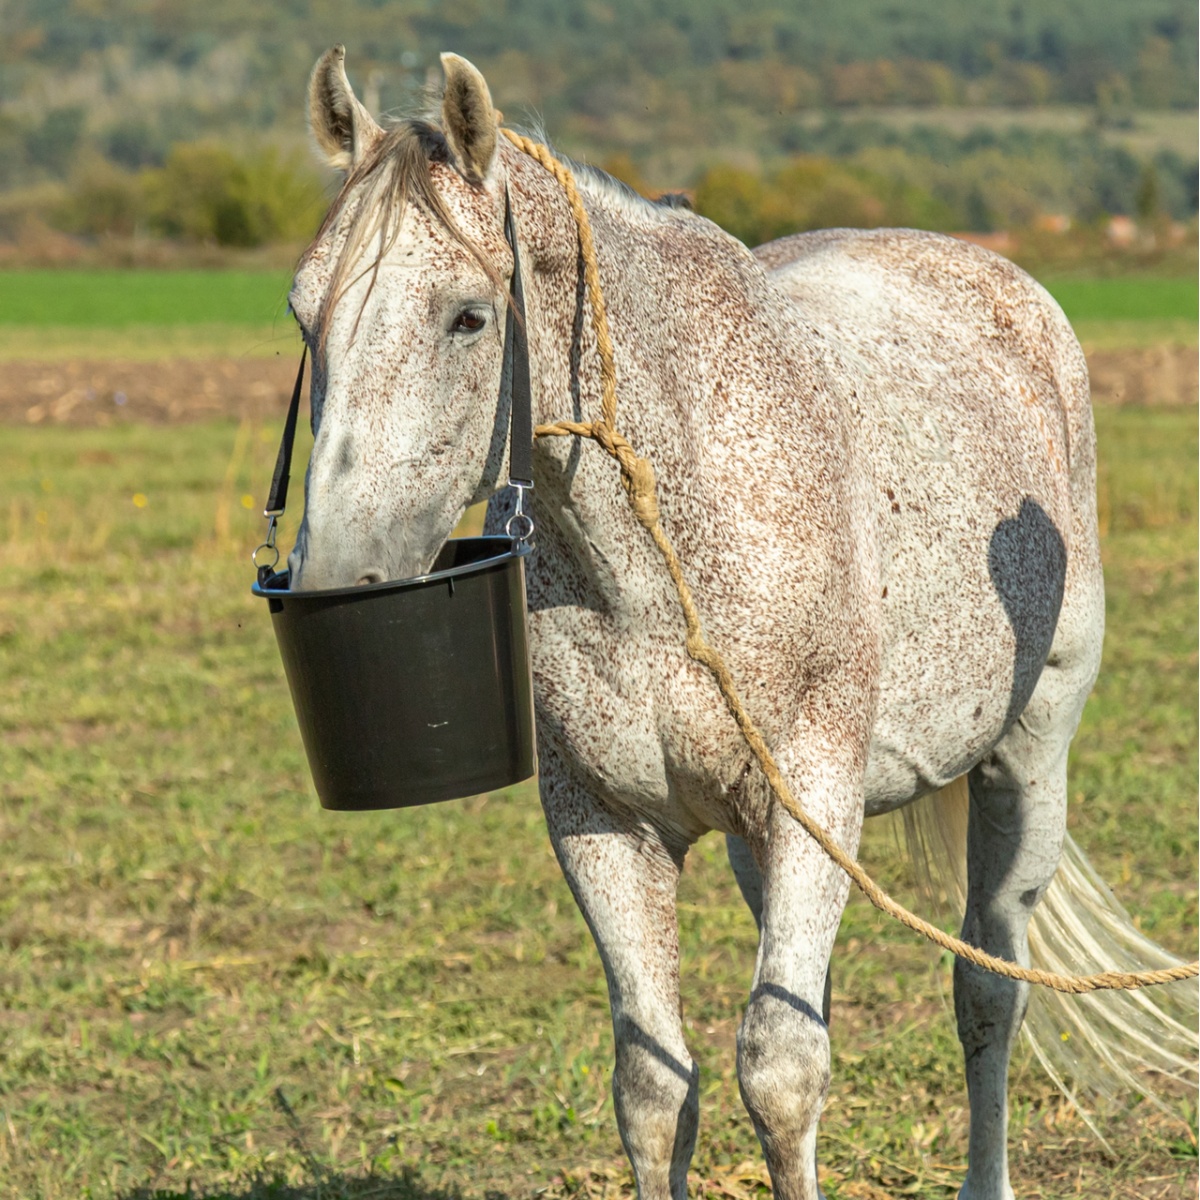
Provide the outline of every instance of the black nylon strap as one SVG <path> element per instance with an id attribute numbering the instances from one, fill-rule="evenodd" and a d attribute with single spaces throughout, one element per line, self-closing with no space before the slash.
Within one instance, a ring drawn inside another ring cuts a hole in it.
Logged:
<path id="1" fill-rule="evenodd" d="M 264 512 L 264 516 L 268 517 L 281 515 L 285 511 L 290 474 L 291 462 L 307 354 L 307 346 L 304 347 L 297 374 Z"/>
<path id="2" fill-rule="evenodd" d="M 505 234 L 513 255 L 513 271 L 506 317 L 504 355 L 501 382 L 501 400 L 508 400 L 510 415 L 510 483 L 533 487 L 532 453 L 533 439 L 531 386 L 523 288 L 519 251 L 509 192 L 506 185 Z"/>

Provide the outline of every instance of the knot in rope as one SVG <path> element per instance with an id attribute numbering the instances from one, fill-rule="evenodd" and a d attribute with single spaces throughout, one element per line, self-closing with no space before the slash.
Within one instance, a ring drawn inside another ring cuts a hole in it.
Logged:
<path id="1" fill-rule="evenodd" d="M 634 513 L 640 523 L 651 530 L 659 521 L 656 491 L 656 479 L 652 464 L 647 458 L 639 457 L 626 437 L 603 421 L 586 423 L 561 421 L 548 425 L 539 425 L 534 430 L 535 438 L 551 436 L 577 436 L 594 440 L 617 461 L 621 472 L 621 479 Z"/>

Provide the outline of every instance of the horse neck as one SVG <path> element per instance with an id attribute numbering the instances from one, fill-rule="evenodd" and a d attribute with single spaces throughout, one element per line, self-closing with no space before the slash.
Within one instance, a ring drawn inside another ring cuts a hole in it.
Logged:
<path id="1" fill-rule="evenodd" d="M 741 246 L 706 223 L 662 212 L 589 181 L 579 187 L 591 221 L 617 368 L 617 429 L 630 439 L 638 453 L 650 457 L 666 491 L 696 477 L 713 396 L 703 380 L 709 364 L 717 358 L 728 315 L 713 299 L 713 289 L 699 284 L 719 280 L 718 296 L 737 295 L 743 302 L 763 273 Z M 517 212 L 525 242 L 533 247 L 535 287 L 529 289 L 529 328 L 537 422 L 594 421 L 601 416 L 600 371 L 589 303 L 585 302 L 577 226 L 561 187 L 541 166 L 527 159 L 509 167 L 521 193 Z M 595 446 L 573 446 L 570 439 L 544 438 L 538 444 L 538 494 L 546 516 L 567 518 L 569 540 L 599 544 L 627 528 L 626 502 L 611 460 Z M 684 485 L 673 513 L 675 520 L 687 522 Z"/>

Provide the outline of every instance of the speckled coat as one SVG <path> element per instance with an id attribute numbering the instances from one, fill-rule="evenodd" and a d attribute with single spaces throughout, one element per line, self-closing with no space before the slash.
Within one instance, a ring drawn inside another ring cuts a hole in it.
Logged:
<path id="1" fill-rule="evenodd" d="M 1063 314 L 1039 286 L 1004 259 L 946 237 L 910 231 L 831 231 L 785 239 L 752 252 L 693 213 L 636 199 L 611 182 L 581 174 L 616 353 L 619 428 L 656 466 L 663 523 L 680 556 L 706 626 L 800 801 L 852 851 L 863 819 L 971 773 L 970 890 L 964 936 L 998 954 L 1023 959 L 1028 916 L 1054 873 L 1064 829 L 1066 749 L 1097 668 L 1104 615 L 1094 512 L 1094 447 L 1084 360 Z M 654 546 L 630 513 L 612 461 L 590 443 L 543 438 L 535 449 L 537 548 L 527 568 L 543 802 L 557 856 L 595 936 L 608 976 L 617 1046 L 614 1092 L 621 1133 L 644 1197 L 682 1196 L 697 1125 L 697 1074 L 679 1014 L 675 887 L 688 845 L 711 829 L 728 835 L 731 861 L 762 930 L 758 961 L 738 1047 L 740 1084 L 780 1197 L 816 1197 L 815 1129 L 829 1076 L 826 969 L 849 884 L 771 801 L 710 676 L 685 655 L 682 612 Z M 506 477 L 505 412 L 496 409 L 504 299 L 495 284 L 512 270 L 502 230 L 504 184 L 510 187 L 523 258 L 536 422 L 597 415 L 598 379 L 574 221 L 557 182 L 498 136 L 486 85 L 470 65 L 449 55 L 442 131 L 413 126 L 385 136 L 355 101 L 334 50 L 313 73 L 312 122 L 318 141 L 351 172 L 345 195 L 298 271 L 291 304 L 318 354 L 313 397 L 318 420 L 303 529 L 290 562 L 296 588 L 414 575 L 425 568 L 467 504 L 495 493 Z M 1005 1148 L 1007 1059 L 1025 1004 L 1024 988 L 959 965 L 954 990 L 972 1108 L 969 1172 L 961 1195 L 976 1200 L 1011 1197 Z M 376 182 L 407 137 L 422 145 L 430 183 L 465 239 L 412 197 L 395 236 L 362 228 Z M 339 277 L 347 246 L 379 257 L 378 272 Z M 488 518 L 501 529 L 509 500 L 496 494 Z"/>

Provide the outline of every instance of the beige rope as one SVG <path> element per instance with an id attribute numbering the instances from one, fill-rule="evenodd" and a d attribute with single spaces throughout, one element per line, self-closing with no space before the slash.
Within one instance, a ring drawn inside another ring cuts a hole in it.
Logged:
<path id="1" fill-rule="evenodd" d="M 504 128 L 501 132 L 516 146 L 542 164 L 563 187 L 578 227 L 602 379 L 602 420 L 593 423 L 561 422 L 536 427 L 535 436 L 581 436 L 597 441 L 619 464 L 622 480 L 637 519 L 649 531 L 674 582 L 685 617 L 688 655 L 710 670 L 736 722 L 782 807 L 850 878 L 874 906 L 942 948 L 995 974 L 1073 994 L 1104 990 L 1126 990 L 1183 980 L 1200 975 L 1200 960 L 1166 969 L 1137 972 L 1108 971 L 1086 976 L 1068 976 L 1026 967 L 989 954 L 947 933 L 914 914 L 889 896 L 798 803 L 757 726 L 742 705 L 731 675 L 720 653 L 705 639 L 697 608 L 677 556 L 659 521 L 654 472 L 648 459 L 638 457 L 628 440 L 615 430 L 616 396 L 614 357 L 590 224 L 569 169 L 540 144 Z"/>
<path id="2" fill-rule="evenodd" d="M 595 249 L 589 220 L 569 169 L 552 155 L 547 147 L 503 127 L 501 132 L 517 147 L 537 161 L 554 176 L 565 192 L 578 228 L 587 289 L 592 300 L 592 322 L 597 344 L 601 376 L 601 412 L 603 421 L 611 431 L 615 427 L 616 405 L 616 379 L 613 348 L 609 332 Z"/>

